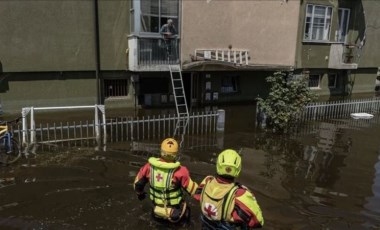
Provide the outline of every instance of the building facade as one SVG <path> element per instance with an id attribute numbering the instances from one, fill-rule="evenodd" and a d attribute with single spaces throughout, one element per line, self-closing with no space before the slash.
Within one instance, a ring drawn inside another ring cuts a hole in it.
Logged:
<path id="1" fill-rule="evenodd" d="M 0 96 L 3 112 L 20 112 L 23 107 L 90 105 L 103 103 L 105 96 L 120 94 L 127 97 L 129 77 L 126 71 L 126 62 L 127 36 L 129 32 L 129 14 L 130 2 L 122 0 L 106 1 L 0 1 L 0 67 Z"/>
<path id="2" fill-rule="evenodd" d="M 380 23 L 376 16 L 380 5 L 379 1 L 365 0 L 354 1 L 344 0 L 325 0 L 219 1 L 215 0 L 193 1 L 151 0 L 99 0 L 77 1 L 64 0 L 59 2 L 43 1 L 0 1 L 0 33 L 0 100 L 4 111 L 20 111 L 22 107 L 81 105 L 115 102 L 127 107 L 146 106 L 161 107 L 174 105 L 173 93 L 168 65 L 180 64 L 188 104 L 195 106 L 245 102 L 253 102 L 257 96 L 265 97 L 268 92 L 266 77 L 277 71 L 292 71 L 298 75 L 308 75 L 309 87 L 318 94 L 328 96 L 362 93 L 373 93 L 380 79 L 380 61 L 378 36 Z M 175 37 L 167 44 L 160 33 L 160 28 L 171 18 L 176 29 Z M 168 44 L 172 47 L 169 56 L 167 52 Z"/>
<path id="3" fill-rule="evenodd" d="M 284 70 L 288 71 L 292 69 L 295 61 L 299 11 L 299 1 L 291 1 L 287 3 L 280 1 L 168 1 L 161 0 L 153 1 L 144 1 L 135 0 L 133 6 L 131 18 L 134 23 L 132 32 L 129 38 L 129 69 L 137 79 L 136 90 L 140 104 L 151 105 L 165 105 L 172 102 L 172 97 L 168 64 L 180 63 L 182 68 L 185 91 L 189 104 L 196 106 L 211 104 L 243 102 L 253 102 L 258 95 L 265 95 L 267 91 L 265 78 L 275 71 Z M 159 29 L 169 18 L 173 19 L 178 32 L 173 44 L 175 49 L 174 59 L 166 60 L 165 49 L 162 45 L 162 37 L 159 33 Z"/>
<path id="4" fill-rule="evenodd" d="M 309 0 L 305 1 L 301 1 L 301 7 L 299 21 L 299 28 L 295 69 L 298 73 L 308 75 L 309 77 L 309 87 L 314 90 L 317 94 L 324 95 L 350 95 L 358 93 L 371 93 L 375 92 L 376 82 L 376 77 L 380 75 L 379 69 L 380 61 L 380 54 L 375 51 L 380 49 L 380 44 L 377 39 L 380 35 L 379 26 L 379 20 L 377 20 L 377 12 L 380 8 L 380 2 L 367 0 L 353 1 L 347 1 L 343 0 L 335 1 L 318 1 Z"/>

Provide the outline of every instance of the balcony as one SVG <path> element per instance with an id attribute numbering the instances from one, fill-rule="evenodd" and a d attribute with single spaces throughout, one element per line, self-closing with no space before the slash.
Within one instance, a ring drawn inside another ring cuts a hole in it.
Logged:
<path id="1" fill-rule="evenodd" d="M 134 71 L 169 71 L 168 66 L 170 64 L 179 64 L 179 52 L 180 44 L 179 39 L 173 39 L 167 44 L 163 39 L 159 37 L 150 38 L 144 37 L 145 38 L 139 37 L 134 36 L 129 38 L 128 45 L 129 45 L 128 64 L 129 70 Z"/>
<path id="2" fill-rule="evenodd" d="M 339 43 L 335 44 L 331 44 L 330 49 L 328 68 L 337 69 L 357 69 L 359 64 L 355 63 L 355 53 L 357 49 L 355 45 L 347 45 Z"/>

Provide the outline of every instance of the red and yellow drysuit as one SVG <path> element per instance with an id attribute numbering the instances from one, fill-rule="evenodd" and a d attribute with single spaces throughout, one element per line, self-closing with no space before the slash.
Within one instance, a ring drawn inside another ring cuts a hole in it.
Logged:
<path id="1" fill-rule="evenodd" d="M 149 196 L 154 205 L 154 210 L 153 210 L 155 217 L 168 220 L 172 222 L 178 222 L 184 216 L 186 209 L 186 203 L 183 198 L 183 190 L 193 196 L 198 186 L 190 177 L 190 174 L 188 170 L 185 166 L 181 166 L 179 162 L 167 162 L 160 158 L 151 157 L 148 161 L 139 171 L 135 179 L 134 188 L 138 196 L 144 195 L 144 188 L 147 183 L 150 185 Z"/>
<path id="2" fill-rule="evenodd" d="M 234 183 L 232 179 L 227 179 L 223 177 L 219 177 L 208 176 L 202 181 L 197 190 L 194 198 L 200 201 L 202 216 L 202 225 L 203 229 L 232 229 L 236 226 L 242 226 L 250 228 L 261 228 L 264 224 L 264 219 L 260 207 L 257 202 L 254 195 L 244 186 Z"/>

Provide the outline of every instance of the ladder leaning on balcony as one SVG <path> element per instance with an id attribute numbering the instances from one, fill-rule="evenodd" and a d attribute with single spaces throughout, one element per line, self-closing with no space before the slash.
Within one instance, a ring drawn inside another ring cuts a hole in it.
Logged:
<path id="1" fill-rule="evenodd" d="M 187 126 L 189 122 L 189 113 L 185 94 L 182 75 L 181 70 L 181 68 L 179 64 L 175 65 L 169 65 L 169 70 L 170 72 L 173 91 L 177 115 L 177 120 L 176 125 L 173 136 L 174 137 L 181 135 L 180 147 L 181 146 L 182 146 L 184 135 L 186 131 Z"/>

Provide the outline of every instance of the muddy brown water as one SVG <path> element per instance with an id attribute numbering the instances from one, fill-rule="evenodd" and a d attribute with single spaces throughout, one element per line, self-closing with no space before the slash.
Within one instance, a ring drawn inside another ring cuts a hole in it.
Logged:
<path id="1" fill-rule="evenodd" d="M 379 115 L 370 120 L 339 119 L 312 123 L 295 132 L 284 135 L 276 135 L 259 128 L 255 128 L 254 113 L 251 108 L 233 107 L 226 108 L 226 123 L 224 135 L 202 144 L 203 136 L 192 136 L 185 139 L 185 147 L 181 153 L 181 163 L 189 168 L 193 180 L 200 182 L 206 175 L 215 174 L 215 157 L 223 148 L 233 148 L 241 153 L 243 160 L 243 169 L 238 181 L 250 188 L 255 194 L 262 209 L 265 220 L 264 229 L 380 229 L 380 120 Z M 152 221 L 150 217 L 150 200 L 138 201 L 133 191 L 132 184 L 139 167 L 145 163 L 148 157 L 156 154 L 153 150 L 135 149 L 131 148 L 131 143 L 113 143 L 108 144 L 107 151 L 96 151 L 91 147 L 71 147 L 47 146 L 37 149 L 35 157 L 23 158 L 14 165 L 0 167 L 0 229 L 166 229 L 171 228 Z M 183 229 L 200 229 L 199 216 L 200 212 L 198 203 L 187 196 L 192 212 L 191 226 Z M 159 143 L 160 140 L 145 141 L 151 146 Z"/>

